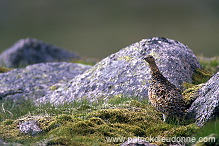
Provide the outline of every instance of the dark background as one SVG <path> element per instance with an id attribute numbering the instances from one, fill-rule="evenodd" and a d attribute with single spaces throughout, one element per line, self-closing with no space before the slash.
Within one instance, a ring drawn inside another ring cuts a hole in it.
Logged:
<path id="1" fill-rule="evenodd" d="M 219 0 L 160 0 L 34 0 L 0 0 L 0 51 L 6 49 L 20 39 L 29 37 L 36 38 L 50 44 L 56 45 L 78 53 L 82 56 L 102 58 L 118 51 L 122 48 L 146 38 L 157 36 L 165 37 L 179 41 L 187 45 L 193 50 L 195 54 L 202 54 L 209 57 L 219 55 Z"/>

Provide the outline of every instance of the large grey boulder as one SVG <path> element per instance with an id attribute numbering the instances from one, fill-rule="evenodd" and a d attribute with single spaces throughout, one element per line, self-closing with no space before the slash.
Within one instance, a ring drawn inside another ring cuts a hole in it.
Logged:
<path id="1" fill-rule="evenodd" d="M 203 126 L 206 122 L 215 117 L 219 115 L 219 72 L 216 74 L 200 88 L 196 91 L 197 97 L 195 101 L 193 102 L 191 106 L 188 110 L 188 115 L 192 117 L 189 118 L 194 118 L 199 126 Z"/>
<path id="2" fill-rule="evenodd" d="M 150 70 L 148 65 L 142 58 L 144 55 L 149 54 L 153 55 L 155 58 L 159 68 L 165 77 L 178 87 L 180 88 L 183 82 L 190 82 L 192 81 L 191 77 L 195 69 L 201 67 L 191 49 L 179 42 L 169 39 L 157 37 L 149 39 L 144 39 L 141 41 L 131 45 L 108 57 L 104 59 L 88 70 L 87 71 L 61 86 L 56 90 L 46 95 L 42 98 L 37 101 L 42 103 L 49 102 L 56 104 L 61 104 L 67 102 L 71 102 L 75 100 L 81 100 L 83 97 L 91 101 L 95 101 L 99 99 L 107 99 L 113 96 L 121 95 L 126 96 L 132 96 L 147 99 L 149 82 L 151 77 L 150 74 Z"/>
<path id="3" fill-rule="evenodd" d="M 15 69 L 11 71 L 4 73 L 0 74 L 0 99 L 10 99 L 16 101 L 18 101 L 26 99 L 30 99 L 34 100 L 39 98 L 47 94 L 50 90 L 54 90 L 54 85 L 58 86 L 59 83 L 65 83 L 72 79 L 76 76 L 83 73 L 83 72 L 91 67 L 86 65 L 71 63 L 59 62 L 61 63 L 42 63 L 28 66 L 25 68 L 19 69 Z"/>
<path id="4" fill-rule="evenodd" d="M 80 58 L 77 54 L 76 54 L 63 49 L 62 48 L 47 44 L 43 42 L 36 39 L 28 38 L 26 39 L 22 39 L 17 42 L 11 47 L 7 49 L 0 54 L 0 64 L 1 66 L 5 66 L 11 68 L 23 67 L 27 65 L 45 62 L 46 62 L 67 61 Z"/>

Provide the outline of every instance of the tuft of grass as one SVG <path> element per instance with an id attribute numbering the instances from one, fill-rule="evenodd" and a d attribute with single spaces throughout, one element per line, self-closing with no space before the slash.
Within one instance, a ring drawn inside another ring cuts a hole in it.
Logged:
<path id="1" fill-rule="evenodd" d="M 76 63 L 80 63 L 81 64 L 94 66 L 96 63 L 100 61 L 100 59 L 96 58 L 80 57 L 82 58 L 76 60 L 72 60 L 71 62 Z"/>
<path id="2" fill-rule="evenodd" d="M 16 103 L 10 100 L 0 100 L 0 121 L 3 121 L 7 119 L 16 119 L 24 115 L 28 115 L 26 114 L 36 111 L 37 107 L 30 101 L 22 101 L 18 103 L 16 101 Z"/>
<path id="3" fill-rule="evenodd" d="M 115 96 L 114 97 L 109 99 L 107 102 L 108 104 L 117 105 L 121 104 L 127 101 L 136 100 L 141 100 L 139 98 L 133 97 L 127 97 L 121 94 L 119 94 Z"/>
<path id="4" fill-rule="evenodd" d="M 219 57 L 217 56 L 209 58 L 205 57 L 202 55 L 198 55 L 197 57 L 200 63 L 204 69 L 212 73 L 213 74 L 217 73 L 219 70 Z"/>

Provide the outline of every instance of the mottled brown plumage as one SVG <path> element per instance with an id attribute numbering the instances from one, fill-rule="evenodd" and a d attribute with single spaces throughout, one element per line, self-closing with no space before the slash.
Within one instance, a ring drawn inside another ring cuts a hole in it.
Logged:
<path id="1" fill-rule="evenodd" d="M 185 109 L 185 103 L 180 89 L 176 88 L 176 86 L 169 82 L 161 73 L 156 65 L 154 57 L 150 55 L 146 55 L 144 58 L 145 61 L 148 62 L 151 70 L 151 74 L 152 78 L 148 91 L 149 100 L 154 107 L 163 114 L 164 122 L 168 116 L 181 118 L 183 116 Z"/>

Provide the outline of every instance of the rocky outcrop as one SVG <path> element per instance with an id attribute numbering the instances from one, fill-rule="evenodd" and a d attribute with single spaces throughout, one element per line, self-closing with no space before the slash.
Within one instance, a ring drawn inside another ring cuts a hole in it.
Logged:
<path id="1" fill-rule="evenodd" d="M 215 117 L 219 115 L 219 72 L 216 74 L 200 88 L 196 92 L 197 99 L 193 102 L 191 106 L 188 110 L 188 114 L 189 118 L 194 118 L 199 126 L 203 126 L 206 122 Z"/>
<path id="2" fill-rule="evenodd" d="M 50 45 L 36 39 L 28 38 L 26 39 L 22 39 L 17 42 L 11 47 L 7 49 L 0 54 L 0 64 L 1 66 L 5 66 L 11 68 L 23 67 L 27 65 L 45 62 L 65 61 L 74 60 L 72 59 L 77 59 L 80 57 L 76 54 L 55 46 L 51 45 Z"/>
<path id="3" fill-rule="evenodd" d="M 169 81 L 175 85 L 180 88 L 183 82 L 190 82 L 192 81 L 191 77 L 195 69 L 201 67 L 191 49 L 179 42 L 169 39 L 156 37 L 149 39 L 144 39 L 141 41 L 131 45 L 108 57 L 104 59 L 88 70 L 70 81 L 62 85 L 56 90 L 46 95 L 42 98 L 37 101 L 42 103 L 49 102 L 56 104 L 61 104 L 67 102 L 71 102 L 75 100 L 79 100 L 83 98 L 93 101 L 100 99 L 104 100 L 117 95 L 132 96 L 142 98 L 147 98 L 149 82 L 151 77 L 149 67 L 142 58 L 144 56 L 147 54 L 151 54 L 155 57 L 157 64 L 162 73 Z"/>
<path id="4" fill-rule="evenodd" d="M 65 83 L 72 79 L 76 76 L 83 73 L 85 71 L 91 67 L 91 66 L 84 65 L 80 64 L 60 62 L 61 63 L 42 63 L 28 66 L 28 67 L 20 69 L 15 69 L 11 71 L 4 73 L 0 74 L 0 99 L 10 99 L 15 101 L 19 101 L 25 99 L 29 99 L 34 100 L 39 98 L 45 95 L 50 91 L 48 90 L 53 90 L 62 83 Z"/>

